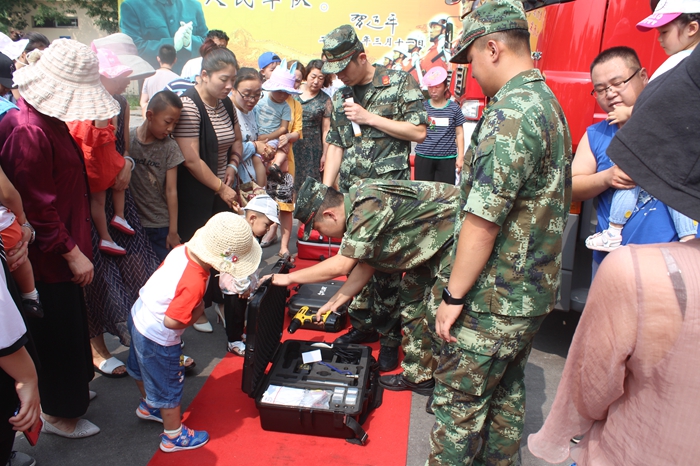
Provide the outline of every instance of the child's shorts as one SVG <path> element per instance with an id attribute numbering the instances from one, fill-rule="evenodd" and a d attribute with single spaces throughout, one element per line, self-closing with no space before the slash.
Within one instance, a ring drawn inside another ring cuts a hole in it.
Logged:
<path id="1" fill-rule="evenodd" d="M 12 224 L 5 229 L 0 232 L 4 246 L 5 250 L 10 250 L 21 240 L 22 236 L 22 230 L 17 218 L 16 217 Z"/>
<path id="2" fill-rule="evenodd" d="M 138 381 L 142 381 L 147 396 L 146 401 L 152 408 L 174 408 L 180 405 L 183 393 L 185 371 L 182 352 L 180 344 L 165 347 L 145 337 L 134 327 L 131 312 L 128 318 L 128 326 L 131 337 L 131 344 L 127 364 L 127 370 L 130 376 Z"/>

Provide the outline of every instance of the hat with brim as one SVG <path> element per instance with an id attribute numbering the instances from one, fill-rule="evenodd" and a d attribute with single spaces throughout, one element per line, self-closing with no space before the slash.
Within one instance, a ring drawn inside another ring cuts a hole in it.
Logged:
<path id="1" fill-rule="evenodd" d="M 92 48 L 95 52 L 99 49 L 105 48 L 110 50 L 116 54 L 122 64 L 132 69 L 132 73 L 128 76 L 131 80 L 142 79 L 155 74 L 155 69 L 146 61 L 138 56 L 138 50 L 131 37 L 123 33 L 115 33 L 103 38 L 95 39 L 92 43 Z"/>
<path id="2" fill-rule="evenodd" d="M 74 40 L 66 39 L 57 39 L 41 53 L 41 57 L 37 62 L 21 68 L 14 73 L 13 79 L 21 96 L 29 104 L 42 114 L 56 118 L 62 121 L 106 120 L 120 113 L 120 106 L 105 89 L 100 80 L 98 58 L 89 47 Z"/>
<path id="3" fill-rule="evenodd" d="M 9 57 L 2 53 L 0 53 L 0 82 L 5 88 L 10 89 L 14 86 L 13 79 L 14 62 Z"/>
<path id="4" fill-rule="evenodd" d="M 636 101 L 632 118 L 619 130 L 607 149 L 608 156 L 641 187 L 670 207 L 695 220 L 700 219 L 700 124 L 700 115 L 697 111 L 700 106 L 700 51 L 696 48 L 692 54 L 677 66 L 654 80 L 647 86 Z"/>
<path id="5" fill-rule="evenodd" d="M 205 263 L 220 272 L 226 273 L 236 278 L 244 278 L 255 272 L 259 265 L 262 253 L 262 249 L 254 237 L 250 226 L 243 217 L 231 212 L 223 212 L 215 215 L 201 228 L 197 230 L 191 239 L 186 244 L 189 250 Z"/>
<path id="6" fill-rule="evenodd" d="M 6 35 L 0 32 L 0 52 L 7 56 L 12 60 L 16 60 L 25 50 L 29 42 L 29 39 L 21 39 L 17 41 L 13 41 Z"/>
<path id="7" fill-rule="evenodd" d="M 436 86 L 444 82 L 447 78 L 447 73 L 446 69 L 440 66 L 436 66 L 427 71 L 423 77 L 422 81 L 423 85 L 429 87 Z"/>
<path id="8" fill-rule="evenodd" d="M 341 72 L 348 64 L 351 60 L 354 53 L 364 51 L 364 48 L 358 38 L 353 27 L 349 25 L 344 25 L 337 28 L 324 36 L 322 54 L 324 62 L 321 72 L 325 74 L 333 74 Z"/>
<path id="9" fill-rule="evenodd" d="M 528 31 L 528 24 L 522 2 L 515 0 L 493 0 L 483 4 L 473 11 L 465 16 L 463 20 L 463 31 L 459 43 L 454 49 L 452 58 L 449 62 L 461 64 L 467 63 L 467 49 L 476 39 L 493 33 L 511 30 L 523 30 Z"/>
<path id="10" fill-rule="evenodd" d="M 682 14 L 695 13 L 700 13 L 700 0 L 661 0 L 657 5 L 653 13 L 641 21 L 636 25 L 637 29 L 644 32 L 661 27 L 671 22 L 677 18 Z"/>
<path id="11" fill-rule="evenodd" d="M 132 69 L 122 64 L 121 63 L 116 55 L 110 49 L 98 49 L 96 53 L 99 64 L 99 73 L 103 76 L 112 79 L 123 76 L 127 76 L 132 73 Z"/>
<path id="12" fill-rule="evenodd" d="M 314 219 L 324 200 L 329 187 L 308 176 L 298 193 L 293 214 L 293 216 L 305 225 L 303 237 L 304 241 L 308 240 L 313 229 Z"/>
<path id="13" fill-rule="evenodd" d="M 273 52 L 269 51 L 264 53 L 259 57 L 258 62 L 259 69 L 261 70 L 273 63 L 277 62 L 278 63 L 282 62 L 279 56 Z"/>
<path id="14" fill-rule="evenodd" d="M 261 85 L 263 90 L 271 92 L 276 91 L 282 91 L 288 94 L 299 95 L 303 92 L 294 88 L 295 82 L 295 78 L 294 74 L 287 70 L 285 62 L 280 65 L 281 66 L 276 67 L 271 74 L 270 78 Z"/>
<path id="15" fill-rule="evenodd" d="M 280 224 L 279 218 L 280 212 L 278 203 L 268 195 L 262 194 L 252 198 L 243 209 L 257 212 L 265 215 L 268 219 L 277 224 Z"/>

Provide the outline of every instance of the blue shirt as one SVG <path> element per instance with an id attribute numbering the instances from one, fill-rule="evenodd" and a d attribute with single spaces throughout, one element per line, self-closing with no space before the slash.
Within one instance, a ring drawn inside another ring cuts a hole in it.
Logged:
<path id="1" fill-rule="evenodd" d="M 678 240 L 675 226 L 666 206 L 662 202 L 641 190 L 635 210 L 623 228 L 622 237 L 622 244 L 647 244 L 669 242 Z M 587 128 L 587 132 L 589 143 L 597 164 L 596 173 L 610 168 L 614 165 L 605 152 L 618 129 L 617 125 L 611 125 L 606 121 L 602 121 Z M 596 229 L 597 233 L 608 228 L 610 211 L 614 189 L 609 188 L 597 196 L 597 216 L 598 224 Z M 607 253 L 599 251 L 593 251 L 593 258 L 596 263 L 601 263 Z"/>
<path id="2" fill-rule="evenodd" d="M 417 145 L 415 150 L 417 155 L 430 158 L 453 158 L 457 156 L 456 133 L 456 127 L 464 124 L 465 120 L 464 116 L 459 106 L 455 102 L 450 100 L 447 104 L 441 108 L 434 108 L 427 99 L 424 106 L 428 114 L 427 136 L 424 142 Z"/>
<path id="3" fill-rule="evenodd" d="M 282 120 L 291 121 L 291 108 L 286 102 L 276 103 L 270 99 L 270 93 L 266 92 L 255 107 L 254 109 L 258 127 L 259 134 L 267 135 L 272 133 L 280 128 Z"/>

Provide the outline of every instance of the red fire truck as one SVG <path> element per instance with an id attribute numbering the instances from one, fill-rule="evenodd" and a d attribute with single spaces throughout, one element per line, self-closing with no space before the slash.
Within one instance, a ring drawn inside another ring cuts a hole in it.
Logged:
<path id="1" fill-rule="evenodd" d="M 556 95 L 563 108 L 569 123 L 575 150 L 587 127 L 606 117 L 591 94 L 590 64 L 601 51 L 614 46 L 624 45 L 635 48 L 643 65 L 652 73 L 667 57 L 657 41 L 656 32 L 641 33 L 636 28 L 636 23 L 651 13 L 650 0 L 522 0 L 527 13 L 531 35 L 532 54 L 535 66 L 543 72 L 547 83 Z M 585 303 L 591 275 L 591 252 L 585 248 L 584 239 L 595 231 L 596 219 L 593 202 L 572 204 L 567 226 L 564 233 L 561 296 L 557 309 L 581 311 Z M 487 101 L 471 74 L 468 65 L 461 65 L 452 70 L 452 90 L 473 130 Z M 465 16 L 485 0 L 446 0 L 447 4 L 461 3 L 461 15 Z M 454 46 L 459 38 L 455 30 Z M 468 143 L 469 123 L 465 131 Z M 448 30 L 447 40 L 451 38 Z"/>

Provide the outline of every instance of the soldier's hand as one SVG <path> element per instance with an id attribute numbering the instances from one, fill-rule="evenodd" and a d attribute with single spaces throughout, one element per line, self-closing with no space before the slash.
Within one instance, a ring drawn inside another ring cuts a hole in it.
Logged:
<path id="1" fill-rule="evenodd" d="M 360 105 L 355 103 L 344 102 L 343 106 L 345 113 L 349 120 L 356 123 L 360 125 L 371 125 L 371 120 L 375 115 L 369 112 Z"/>
<path id="2" fill-rule="evenodd" d="M 442 301 L 436 313 L 436 332 L 439 337 L 449 343 L 458 341 L 450 333 L 450 329 L 463 310 L 463 306 L 459 305 L 449 305 Z"/>

